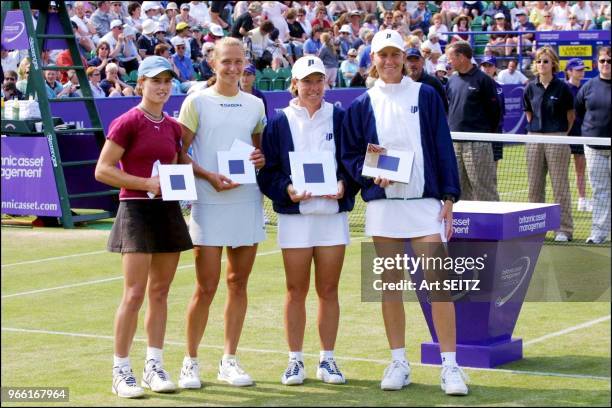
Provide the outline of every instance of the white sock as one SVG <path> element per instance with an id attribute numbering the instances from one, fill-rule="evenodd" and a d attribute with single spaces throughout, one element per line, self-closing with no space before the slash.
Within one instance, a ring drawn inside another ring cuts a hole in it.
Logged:
<path id="1" fill-rule="evenodd" d="M 131 367 L 131 365 L 129 357 L 120 357 L 116 355 L 114 355 L 113 358 L 113 367 L 121 367 L 126 366 Z"/>
<path id="2" fill-rule="evenodd" d="M 195 357 L 185 356 L 183 361 L 183 365 L 184 365 L 189 362 L 194 363 L 199 365 L 199 362 L 197 357 Z"/>
<path id="3" fill-rule="evenodd" d="M 397 348 L 391 350 L 392 360 L 396 360 L 407 363 L 405 348 Z"/>
<path id="4" fill-rule="evenodd" d="M 146 355 L 146 361 L 148 361 L 152 359 L 159 362 L 159 363 L 163 363 L 163 350 L 158 348 L 148 346 L 147 348 Z"/>
<path id="5" fill-rule="evenodd" d="M 234 359 L 236 358 L 235 355 L 225 354 L 223 354 L 222 361 L 225 362 L 228 360 Z"/>
<path id="6" fill-rule="evenodd" d="M 457 365 L 456 358 L 456 352 L 441 352 L 442 365 L 445 366 L 455 366 Z"/>
<path id="7" fill-rule="evenodd" d="M 334 356 L 334 351 L 332 350 L 328 351 L 324 350 L 321 350 L 320 353 L 320 361 L 327 360 L 325 359 L 332 358 L 333 360 Z"/>
<path id="8" fill-rule="evenodd" d="M 294 359 L 298 361 L 303 361 L 303 352 L 301 351 L 290 351 L 289 354 L 289 360 Z"/>

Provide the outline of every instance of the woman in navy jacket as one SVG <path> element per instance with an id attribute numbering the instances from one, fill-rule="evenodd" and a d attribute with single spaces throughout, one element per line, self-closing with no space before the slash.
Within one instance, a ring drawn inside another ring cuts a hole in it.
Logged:
<path id="1" fill-rule="evenodd" d="M 327 383 L 341 384 L 346 381 L 335 361 L 333 353 L 338 329 L 339 317 L 338 286 L 346 246 L 349 242 L 348 213 L 354 206 L 354 190 L 348 182 L 349 178 L 341 167 L 339 139 L 344 111 L 323 100 L 325 81 L 325 68 L 321 60 L 314 56 L 305 56 L 296 61 L 292 69 L 292 79 L 291 90 L 295 98 L 266 125 L 262 141 L 262 149 L 266 157 L 266 165 L 259 171 L 257 179 L 262 192 L 273 201 L 273 208 L 278 214 L 278 242 L 282 250 L 285 269 L 287 292 L 285 304 L 285 326 L 289 349 L 289 364 L 281 379 L 282 383 L 288 385 L 302 384 L 305 377 L 302 349 L 306 319 L 305 301 L 310 281 L 310 267 L 313 260 L 315 265 L 315 284 L 319 300 L 318 322 L 321 350 L 317 378 Z M 331 151 L 336 158 L 336 174 L 338 181 L 338 189 L 335 195 L 316 197 L 307 191 L 296 191 L 292 183 L 289 156 L 289 151 L 302 152 Z"/>
<path id="2" fill-rule="evenodd" d="M 354 181 L 360 184 L 363 199 L 367 202 L 366 215 L 366 235 L 372 236 L 378 257 L 394 257 L 405 253 L 407 242 L 411 245 L 416 256 L 423 254 L 429 257 L 444 256 L 442 241 L 450 238 L 452 230 L 452 205 L 458 200 L 460 193 L 457 165 L 442 101 L 434 89 L 428 85 L 415 82 L 405 75 L 404 67 L 406 56 L 401 35 L 392 30 L 382 30 L 373 37 L 371 52 L 372 65 L 370 76 L 378 78 L 371 89 L 356 99 L 347 110 L 343 124 L 341 151 L 342 161 Z M 398 390 L 409 384 L 411 371 L 405 354 L 405 317 L 401 291 L 394 291 L 388 286 L 382 293 L 382 311 L 392 359 L 383 376 L 380 387 L 385 390 Z M 434 324 L 440 345 L 442 362 L 441 387 L 448 395 L 464 395 L 468 393 L 463 372 L 457 365 L 455 355 L 455 314 L 454 305 L 445 291 L 433 292 L 432 312 Z M 366 151 L 382 153 L 380 146 L 389 149 L 414 152 L 409 183 L 393 182 L 386 178 L 363 178 L 362 171 Z M 382 275 L 382 281 L 394 283 L 404 278 L 404 270 L 392 268 Z M 429 270 L 424 272 L 428 280 L 434 277 Z"/>

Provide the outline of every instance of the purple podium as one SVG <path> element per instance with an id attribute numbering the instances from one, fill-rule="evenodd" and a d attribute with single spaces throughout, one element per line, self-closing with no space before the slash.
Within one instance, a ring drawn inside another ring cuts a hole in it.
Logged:
<path id="1" fill-rule="evenodd" d="M 461 366 L 490 368 L 522 358 L 522 338 L 511 338 L 547 231 L 558 229 L 560 222 L 560 208 L 558 204 L 461 201 L 454 206 L 453 236 L 449 245 L 450 257 L 485 256 L 484 269 L 464 272 L 465 278 L 473 282 L 478 281 L 478 290 L 459 288 L 451 292 L 456 310 L 457 348 L 457 361 Z M 416 292 L 433 340 L 421 344 L 421 363 L 441 364 L 440 352 L 432 320 L 430 299 L 425 292 Z"/>

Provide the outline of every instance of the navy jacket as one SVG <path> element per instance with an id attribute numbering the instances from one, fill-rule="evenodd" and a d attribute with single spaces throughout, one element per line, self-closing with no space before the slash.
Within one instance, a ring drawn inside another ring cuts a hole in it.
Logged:
<path id="1" fill-rule="evenodd" d="M 268 122 L 262 137 L 262 151 L 266 159 L 266 165 L 260 169 L 257 175 L 257 182 L 262 193 L 272 200 L 274 212 L 284 214 L 300 214 L 299 203 L 294 203 L 290 198 L 287 192 L 288 185 L 292 183 L 289 156 L 288 152 L 294 151 L 293 140 L 288 120 L 284 112 L 280 111 Z M 340 137 L 344 112 L 341 108 L 334 106 L 333 117 L 333 131 L 336 150 L 337 172 L 337 179 L 344 182 L 345 191 L 342 199 L 338 200 L 339 212 L 348 211 L 353 209 L 358 188 L 344 168 L 340 159 Z"/>
<path id="2" fill-rule="evenodd" d="M 423 197 L 442 199 L 444 194 L 451 194 L 458 200 L 460 196 L 460 185 L 456 158 L 442 101 L 432 86 L 421 84 L 418 100 L 422 147 L 424 160 L 424 186 Z M 379 144 L 376 128 L 376 120 L 371 105 L 369 93 L 365 92 L 353 101 L 347 111 L 343 122 L 341 142 L 341 152 L 342 162 L 354 181 L 360 185 L 363 200 L 367 201 L 386 198 L 385 190 L 374 184 L 373 179 L 361 176 L 366 151 L 368 143 Z"/>

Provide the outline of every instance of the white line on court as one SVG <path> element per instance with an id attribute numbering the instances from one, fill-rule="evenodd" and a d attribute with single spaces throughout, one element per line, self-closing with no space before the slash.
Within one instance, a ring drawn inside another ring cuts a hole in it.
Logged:
<path id="1" fill-rule="evenodd" d="M 100 254 L 109 252 L 105 250 L 100 251 L 88 252 L 84 253 L 80 253 L 69 255 L 60 256 L 40 259 L 20 262 L 8 264 L 1 265 L 2 268 L 14 266 L 26 265 L 40 263 L 50 261 L 65 259 L 69 258 Z"/>
<path id="2" fill-rule="evenodd" d="M 123 279 L 122 275 L 109 278 L 99 279 L 87 281 L 71 284 L 54 287 L 33 290 L 6 295 L 1 296 L 2 299 L 10 298 L 46 292 L 65 289 L 96 284 L 109 282 Z M 261 256 L 265 256 L 280 253 L 280 249 L 275 250 L 258 253 L 257 252 L 256 257 Z M 179 270 L 195 267 L 195 264 L 189 264 L 176 267 Z M 359 241 L 369 238 L 367 237 L 357 237 L 350 240 L 353 241 Z M 226 261 L 225 257 L 222 262 Z M 106 252 L 105 250 L 100 252 Z"/>
<path id="3" fill-rule="evenodd" d="M 488 372 L 509 374 L 567 378 L 578 379 L 588 379 L 595 380 L 610 381 L 611 377 L 588 375 L 533 371 L 487 368 L 482 368 L 464 367 L 464 369 L 472 371 L 484 371 Z M 114 340 L 114 336 L 92 334 L 42 330 L 2 327 L 2 331 L 18 333 L 23 333 L 64 336 L 95 339 Z M 389 360 L 384 360 L 345 356 L 335 356 L 340 360 L 374 363 L 384 365 L 388 364 Z M 239 347 L 239 351 L 254 353 L 287 355 L 286 351 L 273 350 Z M 184 347 L 186 343 L 179 341 L 166 340 L 164 344 Z M 223 350 L 224 346 L 202 345 L 199 347 L 210 349 Z M 438 367 L 437 365 L 426 364 L 411 362 L 411 366 Z M 303 353 L 306 357 L 318 358 L 320 354 L 307 353 Z M 134 341 L 147 343 L 146 339 L 136 337 Z"/>
<path id="4" fill-rule="evenodd" d="M 559 336 L 579 330 L 585 328 L 592 326 L 597 324 L 611 319 L 611 315 L 607 315 L 590 321 L 561 330 L 556 332 L 550 333 L 546 335 L 524 342 L 523 345 L 525 347 L 547 340 L 547 339 Z"/>

